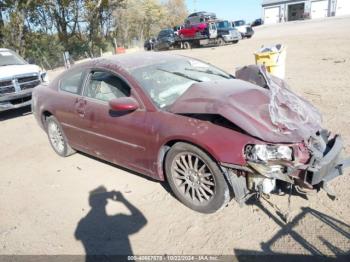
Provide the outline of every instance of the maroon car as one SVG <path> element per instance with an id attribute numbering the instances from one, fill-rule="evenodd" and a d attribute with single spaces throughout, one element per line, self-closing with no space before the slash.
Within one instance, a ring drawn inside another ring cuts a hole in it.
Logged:
<path id="1" fill-rule="evenodd" d="M 78 150 L 162 181 L 166 180 L 179 200 L 196 211 L 207 213 L 213 212 L 224 206 L 232 196 L 238 201 L 243 202 L 253 194 L 268 194 L 296 188 L 300 193 L 323 187 L 332 195 L 327 182 L 341 174 L 348 162 L 339 159 L 342 148 L 340 135 L 333 135 L 320 127 L 321 116 L 314 107 L 288 89 L 283 81 L 273 77 L 260 68 L 247 67 L 238 72 L 237 76 L 247 81 L 240 80 L 213 66 L 193 58 L 157 53 L 136 53 L 92 60 L 75 66 L 63 73 L 49 84 L 36 87 L 33 93 L 33 111 L 38 122 L 47 133 L 53 149 L 61 156 L 68 156 Z"/>
<path id="2" fill-rule="evenodd" d="M 197 24 L 186 24 L 183 28 L 178 31 L 178 35 L 179 35 L 181 39 L 188 38 L 193 38 L 197 36 L 202 36 L 206 34 L 208 30 L 208 24 L 206 23 L 199 23 Z"/>

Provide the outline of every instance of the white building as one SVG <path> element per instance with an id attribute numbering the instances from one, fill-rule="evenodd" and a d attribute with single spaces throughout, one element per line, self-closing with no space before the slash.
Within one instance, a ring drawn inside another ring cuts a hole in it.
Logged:
<path id="1" fill-rule="evenodd" d="M 305 19 L 312 18 L 310 19 L 321 18 L 331 16 L 350 15 L 350 0 L 263 0 L 262 6 L 263 10 L 262 16 L 265 24 L 271 24 L 283 22 L 288 21 L 292 21 Z"/>

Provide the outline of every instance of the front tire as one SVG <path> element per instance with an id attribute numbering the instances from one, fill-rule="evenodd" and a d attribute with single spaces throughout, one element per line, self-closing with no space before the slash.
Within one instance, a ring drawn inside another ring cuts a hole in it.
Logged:
<path id="1" fill-rule="evenodd" d="M 167 180 L 172 190 L 178 199 L 186 206 L 196 211 L 203 213 L 212 213 L 220 209 L 226 205 L 230 198 L 228 185 L 223 174 L 216 163 L 212 160 L 210 156 L 200 149 L 190 144 L 180 142 L 177 143 L 168 151 L 165 162 L 165 168 Z"/>
<path id="2" fill-rule="evenodd" d="M 49 140 L 52 147 L 57 154 L 63 157 L 66 157 L 71 155 L 77 152 L 73 149 L 72 149 L 68 143 L 67 139 L 60 124 L 57 119 L 53 116 L 51 116 L 46 118 L 46 128 Z"/>
<path id="3" fill-rule="evenodd" d="M 226 42 L 225 41 L 224 39 L 220 37 L 221 38 L 218 38 L 217 44 L 220 46 L 224 46 Z"/>

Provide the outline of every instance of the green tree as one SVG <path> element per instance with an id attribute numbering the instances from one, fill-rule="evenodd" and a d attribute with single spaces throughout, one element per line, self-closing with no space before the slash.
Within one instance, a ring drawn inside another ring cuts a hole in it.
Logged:
<path id="1" fill-rule="evenodd" d="M 188 11 L 184 0 L 169 0 L 165 2 L 165 6 L 167 14 L 167 25 L 171 27 L 184 24 L 185 17 L 186 19 L 188 15 Z"/>
<path id="2" fill-rule="evenodd" d="M 56 66 L 61 62 L 62 52 L 69 51 L 73 59 L 79 59 L 87 54 L 98 55 L 101 50 L 105 51 L 112 46 L 113 39 L 117 39 L 118 44 L 128 47 L 135 38 L 141 43 L 144 39 L 157 35 L 161 29 L 174 26 L 182 23 L 187 14 L 184 0 L 0 0 L 0 46 L 13 49 L 26 58 L 33 58 L 45 67 Z"/>

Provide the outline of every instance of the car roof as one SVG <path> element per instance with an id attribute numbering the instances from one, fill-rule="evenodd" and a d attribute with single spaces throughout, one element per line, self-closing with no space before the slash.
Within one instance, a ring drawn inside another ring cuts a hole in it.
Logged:
<path id="1" fill-rule="evenodd" d="M 12 51 L 10 49 L 4 48 L 0 48 L 0 51 Z"/>
<path id="2" fill-rule="evenodd" d="M 187 58 L 184 56 L 169 54 L 153 52 L 137 52 L 129 54 L 123 54 L 113 55 L 95 59 L 90 60 L 77 65 L 88 66 L 93 66 L 100 62 L 114 65 L 119 66 L 129 71 L 134 69 L 156 64 L 166 63 L 170 63 L 177 60 L 182 60 Z"/>
<path id="3" fill-rule="evenodd" d="M 165 28 L 167 29 L 163 29 L 159 32 L 166 32 L 171 31 L 171 32 L 175 31 L 171 28 Z"/>
<path id="4" fill-rule="evenodd" d="M 212 16 L 216 16 L 216 14 L 212 12 L 202 11 L 198 11 L 200 12 L 196 12 L 189 15 L 188 17 L 198 16 L 207 15 Z"/>

